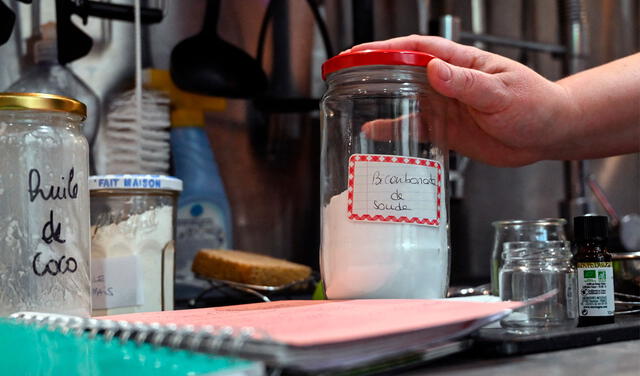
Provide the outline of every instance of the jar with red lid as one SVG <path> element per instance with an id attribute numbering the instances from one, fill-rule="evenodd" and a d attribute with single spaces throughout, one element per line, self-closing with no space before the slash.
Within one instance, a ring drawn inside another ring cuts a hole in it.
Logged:
<path id="1" fill-rule="evenodd" d="M 365 50 L 341 54 L 323 63 L 323 76 L 328 86 L 321 102 L 322 143 L 321 150 L 321 239 L 320 262 L 325 294 L 330 299 L 375 298 L 443 298 L 448 288 L 450 258 L 448 227 L 448 155 L 446 117 L 446 107 L 449 100 L 433 90 L 427 81 L 427 64 L 434 57 L 421 52 L 390 50 Z"/>

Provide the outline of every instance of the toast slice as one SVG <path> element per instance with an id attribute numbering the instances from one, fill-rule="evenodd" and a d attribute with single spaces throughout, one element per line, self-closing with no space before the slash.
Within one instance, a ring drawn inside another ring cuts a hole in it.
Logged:
<path id="1" fill-rule="evenodd" d="M 196 273 L 206 277 L 248 284 L 268 286 L 280 286 L 308 278 L 311 273 L 311 267 L 268 256 L 249 252 L 234 250 L 202 249 L 196 254 L 191 269 Z"/>

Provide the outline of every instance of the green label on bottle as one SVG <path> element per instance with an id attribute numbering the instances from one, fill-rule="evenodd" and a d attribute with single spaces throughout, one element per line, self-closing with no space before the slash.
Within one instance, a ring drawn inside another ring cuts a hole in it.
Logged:
<path id="1" fill-rule="evenodd" d="M 582 316 L 610 316 L 614 314 L 613 271 L 610 261 L 606 263 L 578 263 L 579 315 Z"/>

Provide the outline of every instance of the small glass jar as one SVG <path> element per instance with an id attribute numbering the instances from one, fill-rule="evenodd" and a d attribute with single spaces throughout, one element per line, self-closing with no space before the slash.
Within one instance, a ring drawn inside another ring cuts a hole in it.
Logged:
<path id="1" fill-rule="evenodd" d="M 529 242 L 508 242 L 504 244 L 504 250 L 503 254 L 504 264 L 500 271 L 500 296 L 503 301 L 526 301 L 551 292 L 556 289 L 558 293 L 543 301 L 528 305 L 516 311 L 501 321 L 502 327 L 513 328 L 543 328 L 563 326 L 572 327 L 577 324 L 577 293 L 576 288 L 577 278 L 576 273 L 571 261 L 572 257 L 569 242 L 563 241 L 531 241 Z"/>
<path id="2" fill-rule="evenodd" d="M 177 199 L 182 187 L 182 180 L 173 177 L 154 175 L 103 175 L 90 177 L 89 186 L 91 193 L 91 215 L 92 295 L 94 316 L 140 312 L 172 310 L 174 301 L 174 265 L 175 253 L 174 246 Z"/>
<path id="3" fill-rule="evenodd" d="M 499 295 L 499 272 L 503 262 L 502 254 L 505 243 L 510 242 L 545 241 L 565 241 L 567 240 L 564 228 L 566 224 L 566 220 L 559 218 L 545 218 L 547 219 L 529 220 L 506 220 L 496 221 L 492 223 L 494 230 L 494 239 L 491 260 L 491 293 L 495 296 Z"/>
<path id="4" fill-rule="evenodd" d="M 85 316 L 89 316 L 91 312 L 89 269 L 90 250 L 89 217 L 89 195 L 87 183 L 89 173 L 88 144 L 82 133 L 82 122 L 86 116 L 85 105 L 73 99 L 56 95 L 32 93 L 0 93 L 0 317 L 19 311 L 37 311 Z"/>
<path id="5" fill-rule="evenodd" d="M 413 51 L 366 50 L 341 54 L 324 63 L 323 72 L 328 88 L 321 102 L 322 145 L 321 150 L 321 270 L 326 296 L 331 299 L 370 298 L 441 298 L 445 296 L 449 278 L 448 197 L 448 148 L 445 110 L 449 100 L 435 92 L 428 83 L 426 68 L 433 56 Z"/>

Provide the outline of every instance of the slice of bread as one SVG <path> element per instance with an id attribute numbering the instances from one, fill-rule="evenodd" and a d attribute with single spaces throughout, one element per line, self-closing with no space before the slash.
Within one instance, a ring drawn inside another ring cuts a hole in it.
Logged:
<path id="1" fill-rule="evenodd" d="M 311 267 L 268 256 L 243 251 L 231 250 L 202 249 L 197 253 L 192 265 L 192 270 L 196 273 L 206 277 L 255 285 L 272 286 L 279 286 L 308 278 L 311 273 Z"/>

